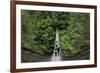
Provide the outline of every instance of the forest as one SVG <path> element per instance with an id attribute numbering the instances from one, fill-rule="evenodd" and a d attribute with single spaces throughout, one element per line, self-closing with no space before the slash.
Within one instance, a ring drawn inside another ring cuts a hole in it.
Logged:
<path id="1" fill-rule="evenodd" d="M 46 61 L 46 58 L 50 58 L 50 57 L 53 53 L 55 42 L 55 38 L 56 34 L 55 30 L 57 25 L 61 25 L 65 27 L 59 31 L 60 39 L 60 45 L 62 61 L 67 60 L 82 60 L 89 59 L 90 57 L 90 14 L 88 13 L 71 12 L 67 12 L 51 11 L 43 11 L 25 10 L 21 10 L 21 50 L 22 50 L 21 54 L 22 62 L 31 62 Z M 26 60 L 28 60 L 31 55 L 33 59 L 32 60 L 28 61 Z M 34 60 L 35 58 L 39 58 L 39 57 L 42 59 Z M 32 54 L 29 55 L 27 51 L 31 52 Z M 33 53 L 33 57 L 32 55 Z"/>

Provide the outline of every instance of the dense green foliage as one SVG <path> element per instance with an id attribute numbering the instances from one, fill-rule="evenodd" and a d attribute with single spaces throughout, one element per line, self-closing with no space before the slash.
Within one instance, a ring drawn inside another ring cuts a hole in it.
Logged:
<path id="1" fill-rule="evenodd" d="M 22 43 L 21 41 L 22 48 L 23 50 L 23 47 L 30 49 L 38 53 L 45 55 L 51 55 L 53 51 L 54 47 L 55 35 L 55 26 L 58 25 L 64 25 L 65 27 L 64 29 L 60 30 L 60 44 L 61 44 L 60 46 L 62 50 L 62 52 L 65 56 L 69 56 L 83 49 L 84 49 L 88 48 L 89 50 L 89 38 L 90 40 L 89 36 L 90 32 L 89 31 L 90 29 L 89 28 L 90 24 L 89 19 L 89 14 L 87 13 L 81 13 L 67 12 L 63 12 L 41 11 L 22 10 L 21 13 L 21 39 Z"/>
<path id="2" fill-rule="evenodd" d="M 70 13 L 68 22 L 69 26 L 68 25 L 67 30 L 63 30 L 63 32 L 61 32 L 61 48 L 63 48 L 64 54 L 67 56 L 71 55 L 75 53 L 84 49 L 89 49 L 89 45 L 90 41 L 89 43 L 90 37 L 89 39 L 90 32 L 89 23 L 90 25 L 89 18 L 89 14 L 87 13 L 88 14 L 84 13 Z"/>

